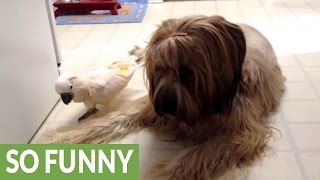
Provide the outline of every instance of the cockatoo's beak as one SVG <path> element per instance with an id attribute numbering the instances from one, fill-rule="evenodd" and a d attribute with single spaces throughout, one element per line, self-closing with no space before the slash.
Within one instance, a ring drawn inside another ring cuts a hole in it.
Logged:
<path id="1" fill-rule="evenodd" d="M 64 93 L 60 94 L 61 98 L 64 103 L 64 104 L 68 105 L 72 100 L 73 98 L 73 94 L 71 93 Z"/>

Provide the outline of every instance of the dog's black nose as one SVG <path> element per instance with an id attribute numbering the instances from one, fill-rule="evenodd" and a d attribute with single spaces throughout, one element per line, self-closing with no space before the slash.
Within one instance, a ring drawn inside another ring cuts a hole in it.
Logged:
<path id="1" fill-rule="evenodd" d="M 154 104 L 155 110 L 157 114 L 162 115 L 168 114 L 172 115 L 176 115 L 177 107 L 177 99 L 175 95 L 171 92 L 168 92 L 164 93 L 160 93 L 163 95 L 158 95 L 155 99 Z"/>

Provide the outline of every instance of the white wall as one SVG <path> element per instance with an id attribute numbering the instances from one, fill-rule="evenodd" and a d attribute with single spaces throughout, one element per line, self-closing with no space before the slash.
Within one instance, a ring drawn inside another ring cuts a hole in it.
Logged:
<path id="1" fill-rule="evenodd" d="M 58 100 L 58 97 L 54 90 L 54 82 L 58 76 L 58 72 L 56 64 L 57 58 L 53 39 L 54 37 L 50 25 L 46 2 L 45 0 L 30 0 L 26 1 L 18 0 L 1 0 L 0 13 L 0 20 L 1 24 L 0 33 L 0 82 L 1 86 L 0 91 L 0 143 L 27 143 L 31 138 Z"/>

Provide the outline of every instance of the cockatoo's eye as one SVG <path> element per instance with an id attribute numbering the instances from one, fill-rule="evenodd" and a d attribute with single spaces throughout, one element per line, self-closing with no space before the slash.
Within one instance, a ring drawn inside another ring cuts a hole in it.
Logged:
<path id="1" fill-rule="evenodd" d="M 70 89 L 74 88 L 72 87 L 74 86 L 70 85 Z"/>

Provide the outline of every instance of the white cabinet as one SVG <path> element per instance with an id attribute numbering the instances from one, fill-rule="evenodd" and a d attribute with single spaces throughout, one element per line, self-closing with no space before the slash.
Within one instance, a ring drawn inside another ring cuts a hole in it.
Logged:
<path id="1" fill-rule="evenodd" d="M 58 75 L 57 60 L 59 60 L 58 49 L 55 43 L 51 13 L 48 4 L 45 0 L 30 0 L 26 1 L 20 0 L 1 0 L 0 4 L 0 20 L 1 24 L 0 33 L 0 143 L 28 143 L 36 131 L 40 126 L 59 99 L 58 95 L 54 92 L 54 83 Z"/>

